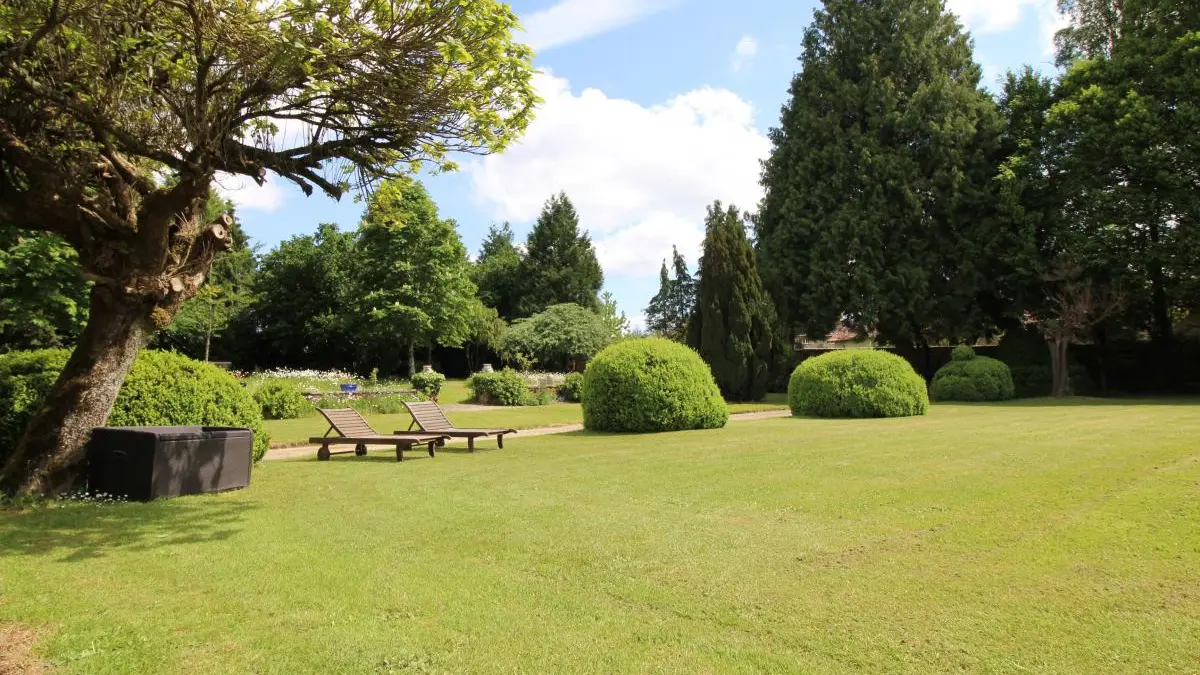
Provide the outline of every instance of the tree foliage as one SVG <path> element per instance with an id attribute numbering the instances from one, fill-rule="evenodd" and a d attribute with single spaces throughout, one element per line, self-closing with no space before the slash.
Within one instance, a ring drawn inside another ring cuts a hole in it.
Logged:
<path id="1" fill-rule="evenodd" d="M 357 274 L 353 316 L 349 320 L 356 335 L 370 346 L 366 362 L 387 368 L 395 364 L 385 362 L 387 355 L 401 353 L 401 347 L 426 346 L 436 343 L 447 346 L 460 346 L 470 337 L 469 317 L 477 290 L 470 278 L 470 264 L 453 220 L 441 218 L 433 201 L 420 183 L 411 179 L 394 179 L 383 183 L 371 197 L 358 234 L 355 267 Z M 415 366 L 409 358 L 409 376 L 413 374 Z"/>
<path id="2" fill-rule="evenodd" d="M 660 271 L 660 283 L 658 292 L 651 300 L 645 311 L 646 317 L 646 328 L 655 334 L 680 342 L 687 340 L 687 326 L 695 308 L 696 282 L 688 269 L 686 261 L 677 248 L 673 246 L 671 272 L 665 260 Z"/>
<path id="3" fill-rule="evenodd" d="M 588 233 L 580 231 L 578 216 L 573 205 L 565 193 L 560 193 L 547 201 L 527 240 L 525 255 L 519 268 L 519 277 L 523 283 L 518 305 L 521 316 L 530 316 L 556 304 L 570 303 L 593 309 L 598 308 L 598 294 L 603 283 L 603 274 Z"/>
<path id="4" fill-rule="evenodd" d="M 72 344 L 82 331 L 87 318 L 90 284 L 81 278 L 77 252 L 56 234 L 28 231 L 0 225 L 0 352 L 65 346 Z"/>
<path id="5" fill-rule="evenodd" d="M 734 401 L 754 401 L 763 399 L 770 380 L 776 349 L 776 316 L 774 306 L 765 291 L 759 275 L 754 252 L 746 235 L 745 222 L 734 205 L 724 208 L 718 200 L 708 207 L 702 257 L 698 268 L 695 310 L 689 326 L 689 342 L 709 365 L 725 398 Z"/>
<path id="6" fill-rule="evenodd" d="M 39 492 L 67 489 L 76 475 L 88 430 L 103 422 L 138 351 L 202 285 L 214 255 L 230 245 L 226 224 L 204 222 L 204 207 L 216 172 L 243 175 L 262 182 L 270 172 L 308 192 L 318 189 L 334 197 L 426 160 L 449 169 L 448 151 L 487 152 L 502 149 L 526 128 L 535 102 L 531 49 L 511 38 L 518 19 L 508 6 L 496 0 L 427 0 L 339 2 L 223 0 L 22 0 L 4 5 L 0 19 L 0 220 L 25 229 L 55 231 L 78 251 L 84 271 L 94 283 L 89 324 L 61 378 L 0 477 L 4 489 Z M 171 182 L 156 180 L 163 170 L 174 174 Z"/>
<path id="7" fill-rule="evenodd" d="M 787 326 L 812 334 L 825 334 L 843 319 L 877 330 L 886 339 L 924 343 L 935 337 L 978 332 L 987 324 L 991 285 L 985 263 L 996 245 L 989 222 L 999 120 L 992 100 L 978 88 L 980 68 L 973 60 L 970 40 L 940 0 L 827 0 L 804 35 L 803 69 L 795 76 L 779 127 L 770 132 L 773 150 L 764 166 L 763 183 L 766 193 L 756 225 L 763 275 Z"/>
<path id="8" fill-rule="evenodd" d="M 263 365 L 285 365 L 295 367 L 334 368 L 353 362 L 351 332 L 345 321 L 345 311 L 352 301 L 355 288 L 354 274 L 359 265 L 355 252 L 354 232 L 341 232 L 335 224 L 322 223 L 314 234 L 297 236 L 285 241 L 263 257 L 256 285 L 258 299 L 251 313 L 252 331 L 263 346 L 262 352 L 277 363 L 268 362 Z"/>
<path id="9" fill-rule="evenodd" d="M 479 255 L 472 270 L 472 277 L 478 289 L 479 297 L 486 306 L 494 308 L 503 319 L 508 320 L 519 318 L 518 307 L 522 284 L 520 274 L 521 261 L 522 257 L 514 242 L 516 237 L 507 221 L 499 227 L 491 226 L 482 244 Z"/>
<path id="10" fill-rule="evenodd" d="M 1066 221 L 1071 227 L 1079 249 L 1071 262 L 1102 273 L 1099 282 L 1119 285 L 1129 296 L 1129 318 L 1137 328 L 1147 330 L 1167 351 L 1173 339 L 1173 316 L 1191 300 L 1186 295 L 1200 276 L 1200 259 L 1194 254 L 1200 242 L 1200 97 L 1200 5 L 1182 0 L 1126 0 L 1122 1 L 1080 0 L 1066 4 L 1071 11 L 1071 25 L 1060 34 L 1061 58 L 1071 66 L 1060 81 L 1049 117 L 1057 141 L 1066 149 L 1059 156 L 1056 178 Z"/>
<path id="11" fill-rule="evenodd" d="M 601 314 L 591 309 L 570 303 L 565 303 L 552 306 L 543 311 L 528 318 L 518 320 L 511 325 L 500 340 L 499 350 L 506 359 L 513 360 L 520 355 L 531 359 L 540 368 L 550 370 L 567 370 L 574 361 L 585 361 L 613 342 L 619 335 L 619 331 Z"/>

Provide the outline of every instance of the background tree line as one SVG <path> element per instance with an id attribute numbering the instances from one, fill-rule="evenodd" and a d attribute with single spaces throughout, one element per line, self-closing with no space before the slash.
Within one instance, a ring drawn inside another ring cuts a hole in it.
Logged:
<path id="1" fill-rule="evenodd" d="M 522 247 L 507 223 L 490 229 L 476 262 L 470 262 L 454 221 L 442 218 L 425 188 L 414 179 L 398 178 L 384 182 L 372 193 L 359 226 L 350 232 L 324 222 L 311 234 L 295 236 L 264 254 L 251 247 L 228 200 L 209 198 L 206 218 L 230 215 L 232 247 L 215 258 L 208 282 L 180 308 L 171 324 L 155 334 L 151 344 L 206 360 L 227 360 L 244 369 L 279 366 L 346 369 L 390 375 L 410 375 L 419 362 L 430 363 L 436 347 L 462 349 L 469 369 L 477 370 L 482 356 L 545 369 L 565 369 L 586 359 L 629 327 L 609 295 L 598 295 L 604 279 L 588 234 L 580 229 L 577 213 L 565 193 L 551 197 Z M 89 283 L 84 281 L 73 249 L 55 235 L 0 227 L 0 311 L 0 351 L 71 345 L 85 324 Z"/>
<path id="2" fill-rule="evenodd" d="M 1028 68 L 1007 75 L 997 95 L 982 87 L 969 36 L 940 0 L 827 0 L 804 34 L 801 70 L 795 76 L 761 176 L 766 195 L 745 228 L 754 239 L 752 256 L 732 230 L 716 235 L 713 209 L 696 279 L 676 253 L 672 278 L 664 262 L 659 293 L 646 311 L 650 329 L 697 346 L 729 389 L 754 393 L 767 338 L 748 318 L 778 315 L 778 339 L 800 334 L 823 337 L 841 324 L 901 349 L 915 350 L 917 364 L 931 377 L 929 347 L 998 336 L 1039 335 L 1057 393 L 1069 393 L 1067 344 L 1107 342 L 1148 340 L 1154 345 L 1153 379 L 1161 390 L 1185 384 L 1188 369 L 1179 367 L 1179 338 L 1195 335 L 1200 298 L 1200 4 L 1183 0 L 1060 0 L 1070 24 L 1057 35 L 1059 73 L 1047 77 Z"/>

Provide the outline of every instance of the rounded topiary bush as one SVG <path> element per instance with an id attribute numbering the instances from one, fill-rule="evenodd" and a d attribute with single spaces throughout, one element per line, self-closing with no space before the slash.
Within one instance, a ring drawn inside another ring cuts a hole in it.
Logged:
<path id="1" fill-rule="evenodd" d="M 249 428 L 254 432 L 253 460 L 258 461 L 266 452 L 269 441 L 258 402 L 233 376 L 218 367 L 169 352 L 143 351 L 137 358 L 121 389 L 108 420 L 109 426 L 227 426 Z M 28 422 L 44 399 L 69 357 L 69 350 L 40 350 L 35 352 L 15 352 L 0 356 L 0 463 L 15 446 Z"/>
<path id="2" fill-rule="evenodd" d="M 935 401 L 954 401 L 975 402 L 1007 400 L 1015 397 L 1015 389 L 1012 374 L 1008 366 L 1001 361 L 992 358 L 977 356 L 972 348 L 966 345 L 961 345 L 954 349 L 951 361 L 938 370 L 931 385 L 931 392 Z"/>
<path id="3" fill-rule="evenodd" d="M 652 432 L 718 428 L 726 424 L 729 414 L 710 369 L 695 351 L 677 343 L 661 338 L 646 338 L 621 342 L 604 349 L 589 363 L 585 373 L 582 391 L 582 409 L 585 428 L 598 431 L 623 432 Z"/>
<path id="4" fill-rule="evenodd" d="M 301 417 L 312 411 L 312 407 L 296 386 L 283 382 L 267 382 L 257 389 L 252 396 L 259 405 L 264 418 L 273 420 L 294 419 Z"/>
<path id="5" fill-rule="evenodd" d="M 871 350 L 845 350 L 832 352 L 805 360 L 794 370 L 789 383 L 789 404 L 793 414 L 832 418 L 873 418 L 924 415 L 929 409 L 929 400 L 924 379 L 903 358 L 887 352 Z"/>

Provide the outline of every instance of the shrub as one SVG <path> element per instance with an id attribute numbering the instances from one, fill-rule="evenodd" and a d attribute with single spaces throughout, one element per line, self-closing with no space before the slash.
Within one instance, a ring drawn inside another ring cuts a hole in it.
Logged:
<path id="1" fill-rule="evenodd" d="M 1013 398 L 1015 393 L 1012 374 L 1008 366 L 1001 361 L 992 358 L 977 356 L 971 346 L 961 345 L 953 350 L 951 361 L 938 370 L 933 379 L 931 392 L 935 401 L 961 401 L 974 402 L 1007 400 Z"/>
<path id="2" fill-rule="evenodd" d="M 516 406 L 525 405 L 529 397 L 529 392 L 526 380 L 520 373 L 507 368 L 503 370 L 487 373 L 482 372 L 472 375 L 467 382 L 467 386 L 471 390 L 473 399 L 478 403 L 508 406 Z"/>
<path id="3" fill-rule="evenodd" d="M 523 400 L 521 405 L 530 406 L 538 406 L 549 405 L 553 403 L 558 399 L 553 389 L 541 389 L 535 392 L 527 392 Z"/>
<path id="4" fill-rule="evenodd" d="M 845 350 L 827 353 L 804 361 L 794 370 L 789 383 L 789 404 L 793 415 L 807 415 L 816 417 L 847 418 L 900 417 L 926 414 L 929 404 L 925 382 L 903 358 L 883 351 L 867 350 Z"/>
<path id="5" fill-rule="evenodd" d="M 581 401 L 584 378 L 583 373 L 574 372 L 566 375 L 560 391 L 564 401 L 571 402 L 577 402 Z"/>
<path id="6" fill-rule="evenodd" d="M 389 394 L 385 395 L 369 395 L 358 398 L 351 398 L 326 395 L 320 398 L 315 405 L 316 408 L 329 409 L 352 408 L 364 414 L 397 414 L 405 411 L 404 402 L 414 402 L 420 400 L 419 396 L 400 394 Z"/>
<path id="7" fill-rule="evenodd" d="M 259 405 L 264 419 L 278 420 L 299 418 L 311 412 L 311 406 L 296 387 L 283 382 L 268 382 L 256 390 L 253 395 L 255 400 Z"/>
<path id="8" fill-rule="evenodd" d="M 161 426 L 184 425 L 229 426 L 250 428 L 254 434 L 254 460 L 258 461 L 266 452 L 270 440 L 263 425 L 260 406 L 246 389 L 231 375 L 220 368 L 169 352 L 143 351 L 136 360 L 121 389 L 107 423 L 112 426 Z M 57 378 L 69 355 L 68 350 L 42 350 L 34 352 L 14 352 L 0 356 L 0 462 L 14 448 L 25 427 Z"/>
<path id="9" fill-rule="evenodd" d="M 436 401 L 441 390 L 446 380 L 445 375 L 432 371 L 428 372 L 421 372 L 415 373 L 411 379 L 411 384 L 414 389 L 431 399 Z"/>
<path id="10" fill-rule="evenodd" d="M 499 340 L 497 347 L 501 355 L 511 362 L 528 358 L 542 368 L 566 368 L 572 360 L 588 359 L 615 339 L 616 333 L 602 315 L 587 308 L 569 303 L 552 306 L 528 318 L 515 321 Z"/>
<path id="11" fill-rule="evenodd" d="M 589 364 L 585 373 L 582 394 L 584 426 L 589 430 L 622 432 L 653 432 L 724 427 L 730 415 L 709 368 L 696 352 L 687 347 L 663 338 L 644 338 L 624 341 L 604 349 Z"/>
<path id="12" fill-rule="evenodd" d="M 53 385 L 69 357 L 69 351 L 60 349 L 46 349 L 46 350 L 9 352 L 0 356 L 0 467 L 15 448 L 28 422 Z"/>

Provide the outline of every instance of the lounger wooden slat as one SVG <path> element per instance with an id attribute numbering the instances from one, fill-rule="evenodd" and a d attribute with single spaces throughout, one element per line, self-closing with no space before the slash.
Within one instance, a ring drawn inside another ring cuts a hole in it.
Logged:
<path id="1" fill-rule="evenodd" d="M 330 428 L 323 437 L 310 437 L 310 442 L 320 445 L 317 456 L 320 461 L 328 460 L 332 454 L 348 454 L 352 452 L 356 455 L 361 456 L 367 453 L 366 445 L 390 445 L 396 448 L 397 461 L 404 461 L 403 453 L 416 445 L 426 445 L 430 458 L 435 456 L 437 446 L 442 445 L 448 436 L 436 433 L 398 433 L 390 436 L 377 433 L 356 410 L 348 408 L 330 410 L 318 409 L 329 423 Z M 330 451 L 329 445 L 355 444 L 354 450 L 340 451 Z M 338 436 L 329 436 L 334 431 L 338 432 Z"/>
<path id="2" fill-rule="evenodd" d="M 452 438 L 466 438 L 468 442 L 468 450 L 473 453 L 475 449 L 475 439 L 496 436 L 498 448 L 503 448 L 503 435 L 517 432 L 517 430 L 509 428 L 479 429 L 470 429 L 456 428 L 436 402 L 425 402 L 409 403 L 405 402 L 405 406 L 413 417 L 413 421 L 410 425 L 409 431 L 415 426 L 424 432 L 443 434 Z"/>

